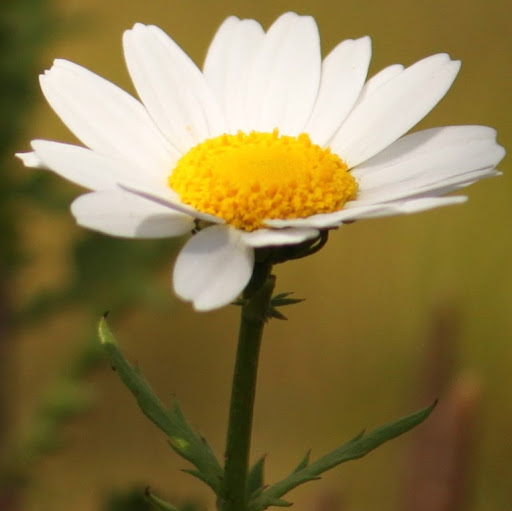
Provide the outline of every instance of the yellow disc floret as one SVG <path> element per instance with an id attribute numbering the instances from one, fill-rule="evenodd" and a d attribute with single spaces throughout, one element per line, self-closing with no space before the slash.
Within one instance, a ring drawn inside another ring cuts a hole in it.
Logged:
<path id="1" fill-rule="evenodd" d="M 302 134 L 297 137 L 280 136 L 276 130 L 272 133 L 252 132 L 248 134 L 240 132 L 235 135 L 224 135 L 207 140 L 194 147 L 179 160 L 169 179 L 169 185 L 179 196 L 182 201 L 200 211 L 218 216 L 234 227 L 247 231 L 251 231 L 263 227 L 265 219 L 285 219 L 302 218 L 321 213 L 328 213 L 341 209 L 347 201 L 355 198 L 358 184 L 348 171 L 347 166 L 338 156 L 312 142 L 307 134 Z"/>

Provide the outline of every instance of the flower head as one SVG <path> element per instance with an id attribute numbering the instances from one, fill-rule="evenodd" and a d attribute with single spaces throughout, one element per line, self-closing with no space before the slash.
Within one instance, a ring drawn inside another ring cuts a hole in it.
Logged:
<path id="1" fill-rule="evenodd" d="M 404 135 L 440 101 L 452 84 L 461 64 L 445 54 L 432 55 L 405 69 L 400 65 L 391 65 L 365 81 L 372 51 L 369 37 L 341 42 L 322 62 L 317 25 L 311 17 L 286 12 L 265 32 L 255 20 L 226 19 L 213 39 L 201 72 L 175 42 L 157 27 L 137 24 L 123 35 L 126 63 L 141 102 L 102 78 L 71 62 L 59 60 L 41 78 L 42 91 L 53 109 L 86 147 L 34 139 L 31 152 L 18 155 L 27 166 L 47 168 L 92 191 L 75 199 L 70 209 L 80 225 L 114 236 L 145 238 L 177 236 L 195 231 L 178 256 L 174 270 L 175 293 L 203 311 L 229 304 L 244 288 L 252 275 L 256 248 L 271 246 L 294 245 L 318 238 L 322 232 L 357 219 L 415 212 L 465 201 L 463 196 L 439 197 L 497 173 L 494 169 L 505 153 L 496 142 L 494 129 L 480 126 L 450 126 Z"/>

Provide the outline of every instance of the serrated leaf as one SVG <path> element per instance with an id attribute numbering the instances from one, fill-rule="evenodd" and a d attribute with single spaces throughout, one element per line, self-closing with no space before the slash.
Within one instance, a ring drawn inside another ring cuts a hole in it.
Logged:
<path id="1" fill-rule="evenodd" d="M 197 470 L 193 469 L 182 469 L 181 471 L 190 475 L 200 480 L 208 485 L 209 483 L 205 478 L 203 474 Z"/>
<path id="2" fill-rule="evenodd" d="M 293 469 L 292 473 L 296 473 L 307 467 L 309 463 L 311 451 L 309 450 L 301 460 L 294 470 Z"/>
<path id="3" fill-rule="evenodd" d="M 146 492 L 146 496 L 149 501 L 158 509 L 162 511 L 179 511 L 179 509 L 171 504 L 158 497 L 154 494 L 147 487 Z"/>
<path id="4" fill-rule="evenodd" d="M 435 401 L 431 406 L 412 414 L 382 426 L 366 434 L 362 432 L 345 444 L 301 469 L 295 469 L 288 477 L 266 489 L 261 495 L 251 501 L 249 505 L 249 511 L 262 511 L 271 506 L 276 506 L 275 502 L 296 487 L 309 481 L 319 478 L 321 474 L 334 467 L 348 461 L 360 458 L 384 443 L 405 433 L 421 423 L 429 416 L 436 405 Z"/>
<path id="5" fill-rule="evenodd" d="M 282 499 L 273 499 L 269 505 L 271 506 L 280 507 L 289 507 L 293 505 L 292 503 Z"/>
<path id="6" fill-rule="evenodd" d="M 251 468 L 248 474 L 247 481 L 247 494 L 249 498 L 255 494 L 259 490 L 263 487 L 264 483 L 264 471 L 265 457 L 261 457 Z"/>
<path id="7" fill-rule="evenodd" d="M 194 465 L 201 478 L 217 495 L 222 475 L 222 470 L 212 450 L 205 440 L 189 426 L 177 402 L 173 402 L 170 409 L 165 408 L 143 376 L 140 370 L 132 366 L 125 358 L 119 349 L 117 343 L 104 318 L 99 323 L 99 334 L 102 344 L 111 364 L 125 385 L 135 398 L 142 412 L 161 430 L 167 435 L 171 446 L 176 452 Z"/>
<path id="8" fill-rule="evenodd" d="M 348 442 L 348 443 L 353 442 L 355 442 L 362 438 L 365 435 L 366 431 L 367 430 L 363 430 L 359 433 Z"/>

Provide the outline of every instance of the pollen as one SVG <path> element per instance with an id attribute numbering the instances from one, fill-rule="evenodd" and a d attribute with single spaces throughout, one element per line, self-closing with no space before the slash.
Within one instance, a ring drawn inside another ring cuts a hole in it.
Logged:
<path id="1" fill-rule="evenodd" d="M 290 219 L 303 218 L 316 214 L 333 212 L 342 208 L 346 202 L 355 198 L 357 193 L 357 184 L 343 160 L 328 149 L 312 143 L 307 133 L 296 137 L 280 135 L 276 129 L 273 133 L 252 132 L 247 134 L 242 132 L 234 135 L 226 134 L 207 140 L 194 147 L 179 160 L 168 180 L 169 185 L 179 196 L 182 202 L 202 212 L 211 214 L 223 219 L 229 224 L 241 230 L 252 231 L 264 226 L 264 221 L 270 219 Z"/>

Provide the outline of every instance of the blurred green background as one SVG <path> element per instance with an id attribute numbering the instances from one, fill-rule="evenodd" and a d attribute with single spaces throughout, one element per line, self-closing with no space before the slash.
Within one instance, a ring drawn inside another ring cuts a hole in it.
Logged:
<path id="1" fill-rule="evenodd" d="M 269 323 L 264 341 L 255 414 L 253 459 L 267 453 L 267 476 L 270 483 L 285 475 L 308 448 L 320 455 L 365 427 L 373 427 L 406 413 L 438 396 L 420 388 L 424 363 L 430 352 L 429 336 L 439 310 L 451 310 L 460 330 L 454 345 L 454 375 L 470 375 L 482 392 L 466 510 L 477 511 L 512 510 L 512 323 L 512 241 L 510 228 L 512 195 L 509 158 L 500 165 L 505 176 L 470 187 L 468 204 L 406 217 L 363 221 L 341 228 L 318 255 L 277 268 L 278 291 L 292 291 L 308 300 L 287 310 L 289 321 Z M 7 176 L 16 184 L 11 206 L 18 233 L 18 260 L 9 275 L 10 302 L 15 317 L 2 382 L 8 396 L 8 443 L 13 447 L 31 430 L 43 391 L 59 376 L 73 380 L 69 363 L 94 331 L 100 312 L 111 310 L 111 323 L 129 359 L 137 362 L 163 399 L 176 395 L 191 422 L 222 456 L 238 314 L 236 307 L 199 315 L 171 295 L 170 278 L 175 242 L 113 241 L 79 230 L 64 204 L 81 191 L 55 177 L 43 178 L 9 159 Z M 75 61 L 133 92 L 122 58 L 121 33 L 136 21 L 161 25 L 199 65 L 218 25 L 228 15 L 256 18 L 266 27 L 286 9 L 314 16 L 319 24 L 324 54 L 342 39 L 372 35 L 374 51 L 370 74 L 394 62 L 410 64 L 423 57 L 443 50 L 464 63 L 452 91 L 418 128 L 455 124 L 484 124 L 497 128 L 501 145 L 511 148 L 512 12 L 509 0 L 382 1 L 198 0 L 48 0 L 12 19 L 27 30 L 45 14 L 52 12 L 51 28 L 37 44 L 33 80 L 58 57 Z M 113 491 L 147 484 L 180 502 L 192 497 L 212 509 L 213 499 L 197 481 L 178 470 L 187 466 L 167 447 L 165 438 L 146 421 L 105 361 L 92 370 L 76 370 L 79 379 L 86 375 L 86 389 L 75 389 L 87 410 L 59 428 L 60 448 L 34 462 L 19 508 L 27 511 L 96 510 Z M 298 511 L 321 509 L 318 498 L 332 491 L 342 492 L 351 511 L 400 509 L 413 434 L 383 447 L 365 459 L 341 467 L 290 496 Z M 74 140 L 36 90 L 34 107 L 11 150 L 28 150 L 31 138 Z"/>

